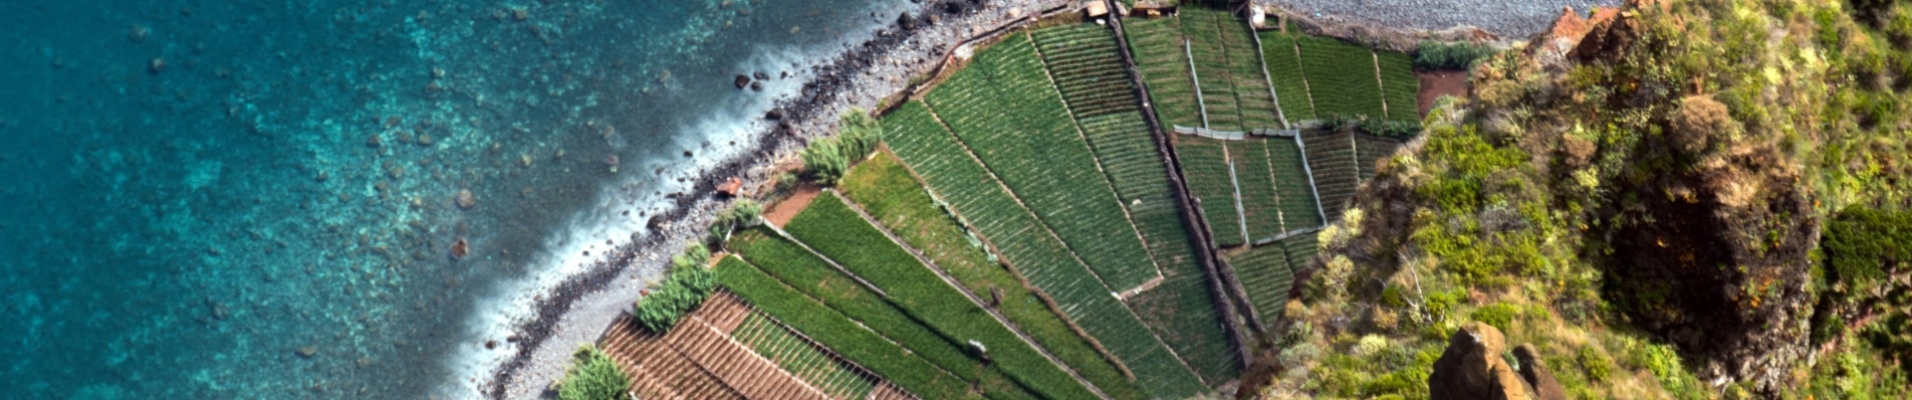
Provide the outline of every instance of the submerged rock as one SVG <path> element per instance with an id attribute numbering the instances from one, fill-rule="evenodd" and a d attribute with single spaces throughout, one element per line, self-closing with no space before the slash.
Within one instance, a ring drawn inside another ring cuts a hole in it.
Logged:
<path id="1" fill-rule="evenodd" d="M 734 84 L 736 88 L 740 90 L 744 89 L 750 85 L 752 79 L 748 76 L 743 74 L 737 74 L 734 79 Z"/>

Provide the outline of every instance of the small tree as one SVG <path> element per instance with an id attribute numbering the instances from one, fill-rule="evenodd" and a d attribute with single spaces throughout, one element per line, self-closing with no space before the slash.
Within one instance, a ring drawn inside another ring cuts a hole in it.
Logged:
<path id="1" fill-rule="evenodd" d="M 629 387 L 629 381 L 617 367 L 616 363 L 605 353 L 594 346 L 588 344 L 579 348 L 574 354 L 571 366 L 567 369 L 566 374 L 559 383 L 559 400 L 620 400 L 626 398 Z"/>

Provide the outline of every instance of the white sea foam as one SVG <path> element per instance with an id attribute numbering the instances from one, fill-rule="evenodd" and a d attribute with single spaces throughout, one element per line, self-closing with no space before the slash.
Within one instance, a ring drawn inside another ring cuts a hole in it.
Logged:
<path id="1" fill-rule="evenodd" d="M 770 127 L 761 117 L 779 98 L 794 97 L 810 76 L 806 73 L 788 78 L 768 80 L 762 93 L 743 91 L 720 100 L 720 105 L 695 122 L 678 129 L 673 136 L 674 146 L 640 162 L 641 168 L 632 168 L 629 161 L 621 170 L 629 178 L 601 189 L 596 204 L 573 215 L 565 226 L 548 238 L 530 275 L 496 282 L 481 299 L 461 331 L 456 349 L 445 362 L 456 378 L 437 389 L 440 398 L 478 398 L 494 371 L 517 352 L 517 344 L 502 342 L 521 322 L 535 318 L 537 297 L 570 278 L 586 272 L 616 246 L 628 245 L 634 233 L 649 234 L 644 216 L 664 212 L 675 202 L 657 194 L 689 190 L 696 178 L 677 183 L 677 177 L 694 177 L 742 154 Z M 790 49 L 759 49 L 751 59 L 740 64 L 737 71 L 780 71 L 792 65 L 808 66 L 821 59 Z M 634 292 L 615 299 L 589 299 L 622 293 L 597 293 L 578 300 L 570 311 L 614 316 L 634 298 Z M 621 283 L 652 279 L 662 269 L 657 266 L 630 266 L 617 278 Z M 568 350 L 581 343 L 558 343 L 578 338 L 554 334 L 543 347 Z M 609 319 L 605 319 L 597 326 L 572 328 L 589 330 L 590 341 Z M 680 155 L 682 149 L 694 149 L 697 156 L 687 163 Z M 487 340 L 499 340 L 498 349 L 484 349 Z M 667 171 L 661 176 L 650 173 L 660 167 Z"/>

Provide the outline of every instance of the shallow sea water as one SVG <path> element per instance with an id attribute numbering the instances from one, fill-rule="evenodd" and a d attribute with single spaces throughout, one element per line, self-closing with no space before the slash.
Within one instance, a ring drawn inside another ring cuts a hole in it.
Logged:
<path id="1" fill-rule="evenodd" d="M 74 2 L 34 0 L 0 14 L 0 180 L 0 360 L 0 397 L 31 399 L 472 398 L 469 366 L 447 360 L 496 359 L 483 345 L 524 303 L 495 300 L 576 271 L 575 262 L 644 234 L 643 222 L 698 169 L 740 152 L 774 99 L 795 93 L 811 64 L 862 37 L 910 3 L 898 0 L 281 1 L 277 2 L 110 1 Z M 769 73 L 763 92 L 734 89 L 735 73 Z M 450 249 L 462 238 L 471 254 L 455 259 Z"/>

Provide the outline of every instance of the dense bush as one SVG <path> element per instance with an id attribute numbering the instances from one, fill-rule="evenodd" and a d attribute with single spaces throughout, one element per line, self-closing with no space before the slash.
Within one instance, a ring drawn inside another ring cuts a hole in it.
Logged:
<path id="1" fill-rule="evenodd" d="M 673 258 L 673 267 L 665 281 L 661 283 L 648 295 L 640 298 L 636 303 L 634 313 L 639 325 L 652 332 L 663 332 L 669 330 L 682 316 L 702 303 L 714 291 L 715 283 L 712 271 L 702 265 L 709 257 L 709 252 L 700 244 L 694 244 L 683 253 Z"/>
<path id="2" fill-rule="evenodd" d="M 1842 211 L 1829 222 L 1823 242 L 1823 250 L 1826 255 L 1833 282 L 1845 284 L 1851 292 L 1867 292 L 1886 277 L 1885 266 L 1912 259 L 1912 213 L 1884 211 L 1862 206 L 1852 206 Z"/>
<path id="3" fill-rule="evenodd" d="M 825 186 L 834 186 L 853 163 L 871 154 L 882 141 L 882 129 L 878 122 L 861 109 L 853 108 L 843 115 L 838 135 L 815 140 L 799 154 L 805 165 L 805 172 L 808 177 Z"/>
<path id="4" fill-rule="evenodd" d="M 1427 71 L 1444 70 L 1467 70 L 1477 61 L 1498 52 L 1494 49 L 1486 45 L 1461 42 L 1435 42 L 1430 41 L 1422 43 L 1419 50 L 1416 54 L 1414 65 L 1417 70 Z"/>
<path id="5" fill-rule="evenodd" d="M 727 209 L 718 213 L 709 230 L 705 243 L 720 247 L 732 232 L 737 229 L 755 226 L 760 223 L 760 218 L 764 210 L 763 205 L 753 199 L 743 198 L 736 201 Z"/>
<path id="6" fill-rule="evenodd" d="M 616 363 L 607 354 L 593 346 L 587 344 L 576 351 L 571 365 L 559 384 L 558 399 L 563 400 L 621 400 L 626 398 L 629 387 L 629 382 L 625 375 L 618 369 Z"/>

